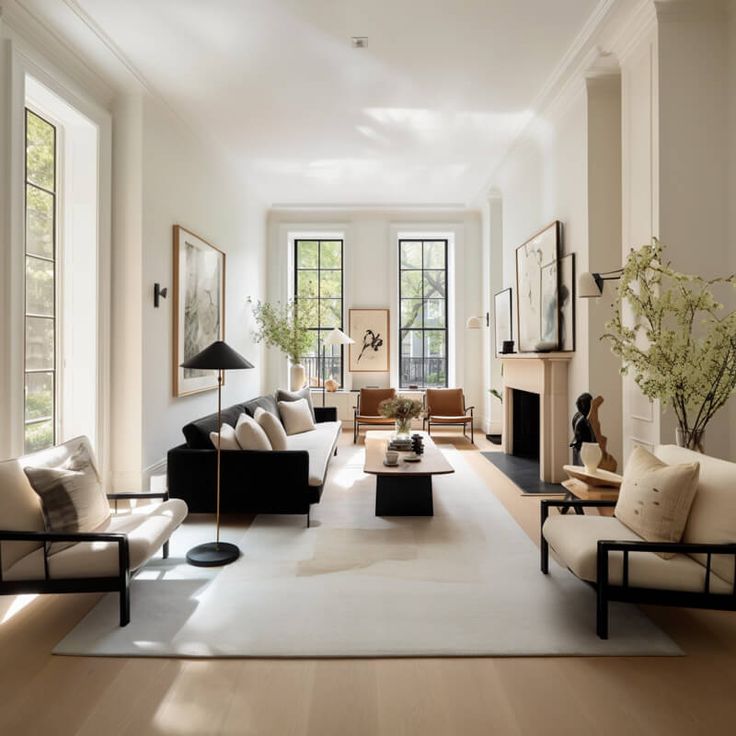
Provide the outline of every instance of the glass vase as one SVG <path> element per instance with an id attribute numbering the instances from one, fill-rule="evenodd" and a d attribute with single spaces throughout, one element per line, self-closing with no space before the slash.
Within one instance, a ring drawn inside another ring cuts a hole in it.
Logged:
<path id="1" fill-rule="evenodd" d="M 691 430 L 684 430 L 680 427 L 676 427 L 676 442 L 678 446 L 689 449 L 704 454 L 704 430 L 693 431 Z"/>
<path id="2" fill-rule="evenodd" d="M 411 419 L 409 418 L 399 419 L 401 418 L 395 418 L 395 435 L 398 437 L 409 437 L 411 434 Z"/>

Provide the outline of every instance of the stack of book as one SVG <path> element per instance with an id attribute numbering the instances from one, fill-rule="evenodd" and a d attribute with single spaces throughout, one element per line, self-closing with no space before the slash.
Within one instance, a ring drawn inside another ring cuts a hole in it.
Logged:
<path id="1" fill-rule="evenodd" d="M 395 451 L 412 451 L 412 441 L 410 437 L 396 437 L 389 441 L 388 450 Z"/>

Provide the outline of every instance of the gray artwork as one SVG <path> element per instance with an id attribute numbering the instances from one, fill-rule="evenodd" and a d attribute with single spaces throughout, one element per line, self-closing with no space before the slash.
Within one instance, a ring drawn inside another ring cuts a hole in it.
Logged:
<path id="1" fill-rule="evenodd" d="M 540 312 L 540 341 L 536 349 L 558 349 L 558 330 L 559 326 L 558 315 L 558 277 L 557 260 L 542 267 L 541 271 Z"/>
<path id="2" fill-rule="evenodd" d="M 558 297 L 559 305 L 560 335 L 560 351 L 575 351 L 575 254 L 569 254 L 559 260 L 559 293 Z"/>

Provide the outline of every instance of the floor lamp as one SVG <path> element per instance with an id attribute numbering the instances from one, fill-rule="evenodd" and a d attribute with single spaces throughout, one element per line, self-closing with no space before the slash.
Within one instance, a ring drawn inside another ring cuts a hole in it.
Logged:
<path id="1" fill-rule="evenodd" d="M 217 371 L 218 393 L 217 423 L 216 500 L 216 541 L 198 545 L 189 550 L 186 556 L 188 562 L 194 566 L 211 567 L 229 564 L 239 558 L 240 550 L 235 544 L 220 542 L 220 495 L 221 461 L 220 432 L 222 424 L 221 419 L 221 392 L 223 380 L 223 370 L 251 369 L 253 365 L 222 341 L 215 341 L 195 356 L 180 365 L 184 368 Z"/>
<path id="2" fill-rule="evenodd" d="M 322 344 L 322 379 L 323 407 L 325 406 L 326 396 L 326 389 L 325 385 L 326 377 L 326 358 L 325 349 L 326 345 L 344 345 L 353 344 L 356 342 L 338 328 L 333 328 L 325 337 Z"/>

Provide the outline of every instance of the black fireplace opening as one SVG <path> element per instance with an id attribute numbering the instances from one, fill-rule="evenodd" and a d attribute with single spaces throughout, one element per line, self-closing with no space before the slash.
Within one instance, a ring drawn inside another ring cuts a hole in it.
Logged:
<path id="1" fill-rule="evenodd" d="M 538 394 L 516 389 L 512 390 L 513 413 L 513 436 L 512 447 L 514 456 L 526 458 L 539 461 L 540 457 L 539 451 L 540 441 L 540 398 Z"/>

